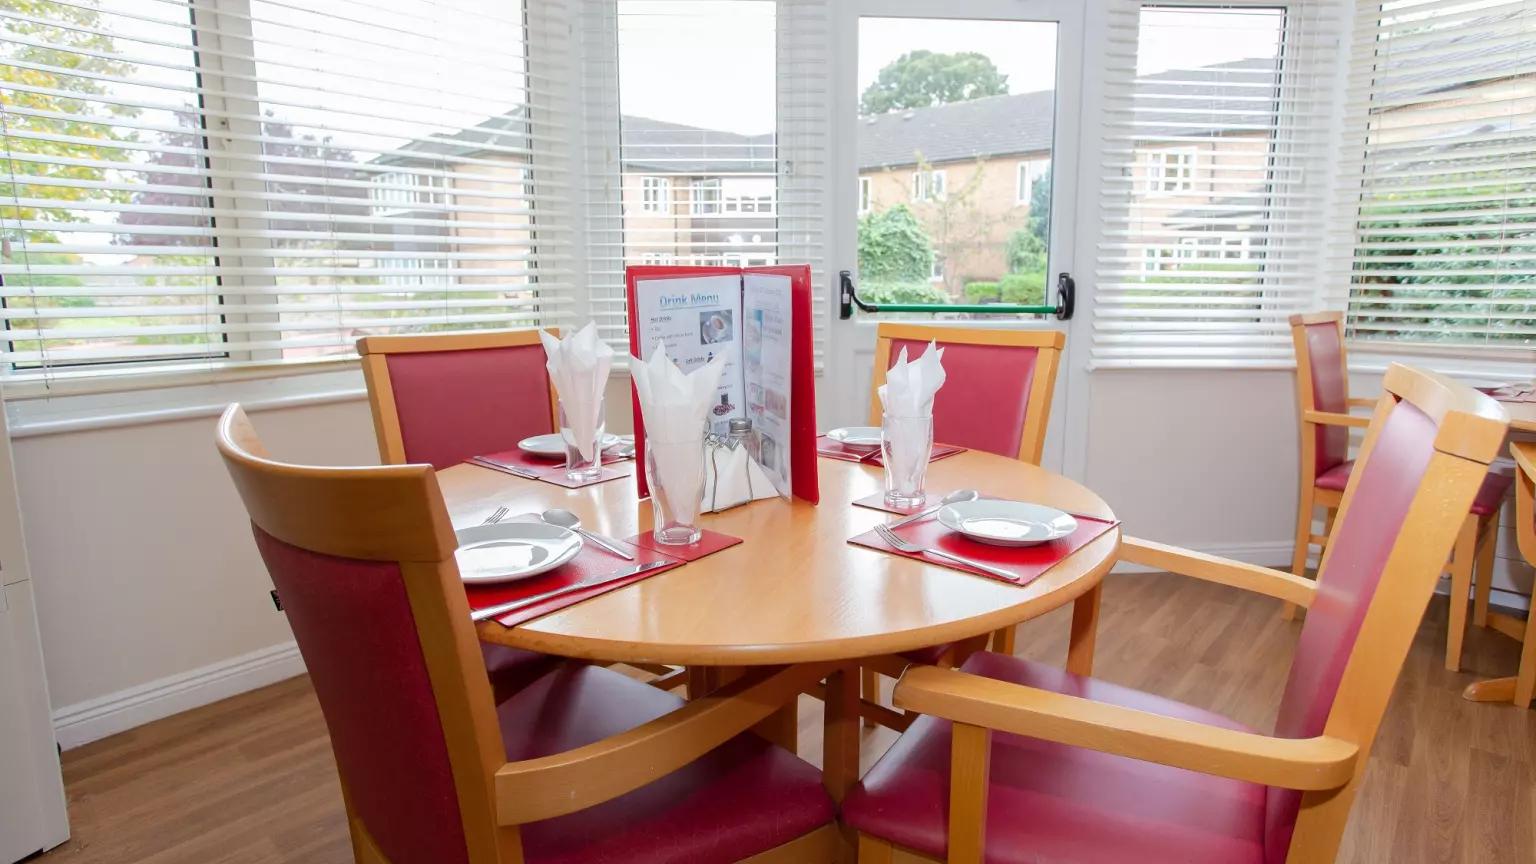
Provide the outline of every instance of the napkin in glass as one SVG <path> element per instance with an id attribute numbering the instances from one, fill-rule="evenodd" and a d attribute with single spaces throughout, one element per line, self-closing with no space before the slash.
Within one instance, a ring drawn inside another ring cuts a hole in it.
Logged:
<path id="1" fill-rule="evenodd" d="M 598 337 L 594 323 L 589 322 L 586 327 L 561 339 L 541 329 L 540 334 L 547 356 L 546 367 L 562 403 L 575 443 L 584 460 L 595 462 L 598 454 L 594 452 L 598 422 L 614 354 L 613 349 Z"/>
<path id="2" fill-rule="evenodd" d="M 647 440 L 647 455 L 655 467 L 656 482 L 669 489 L 691 489 L 700 487 L 704 479 L 705 463 L 702 443 L 698 448 L 651 447 L 651 442 L 668 443 L 702 442 L 710 410 L 714 403 L 726 361 L 722 354 L 701 367 L 685 375 L 666 354 L 664 344 L 659 344 L 649 363 L 630 356 L 629 361 L 632 378 L 637 392 Z M 686 506 L 687 502 L 677 501 L 677 506 Z M 700 502 L 692 501 L 691 506 L 698 507 Z"/>
<path id="3" fill-rule="evenodd" d="M 894 418 L 931 418 L 935 395 L 945 382 L 946 374 L 942 364 L 943 349 L 938 348 L 935 341 L 930 343 L 926 351 L 916 361 L 908 362 L 907 347 L 903 346 L 896 362 L 889 370 L 885 382 L 877 391 L 886 416 Z M 920 433 L 911 423 L 886 423 L 884 433 L 888 441 L 891 463 L 888 467 L 899 477 L 913 477 L 919 464 L 928 461 L 931 430 L 918 441 Z"/>

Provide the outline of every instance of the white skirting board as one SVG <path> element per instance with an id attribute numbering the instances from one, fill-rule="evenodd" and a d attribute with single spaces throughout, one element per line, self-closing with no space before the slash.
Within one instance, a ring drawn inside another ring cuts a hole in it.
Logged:
<path id="1" fill-rule="evenodd" d="M 290 641 L 112 694 L 58 709 L 53 714 L 55 733 L 60 746 L 66 750 L 163 718 L 269 685 L 305 673 L 305 668 L 296 644 Z"/>

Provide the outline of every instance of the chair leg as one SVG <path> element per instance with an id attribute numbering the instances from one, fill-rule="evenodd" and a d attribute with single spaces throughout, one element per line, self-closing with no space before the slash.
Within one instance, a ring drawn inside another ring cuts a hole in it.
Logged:
<path id="1" fill-rule="evenodd" d="M 1499 514 L 1495 513 L 1483 518 L 1474 576 L 1473 623 L 1479 627 L 1486 627 L 1494 571 L 1499 521 Z"/>
<path id="2" fill-rule="evenodd" d="M 1445 666 L 1450 671 L 1459 671 L 1464 638 L 1474 562 L 1476 558 L 1479 521 L 1477 516 L 1469 514 L 1464 520 L 1450 561 L 1451 580 L 1447 644 Z"/>
<path id="3" fill-rule="evenodd" d="M 1517 707 L 1530 708 L 1536 691 L 1536 612 L 1533 612 L 1527 622 L 1513 701 Z"/>
<path id="4" fill-rule="evenodd" d="M 879 704 L 879 682 L 878 673 L 871 669 L 861 667 L 861 693 L 863 700 L 873 704 Z M 865 727 L 875 726 L 875 721 L 865 716 L 860 723 Z"/>
<path id="5" fill-rule="evenodd" d="M 1305 578 L 1308 554 L 1310 546 L 1311 526 L 1313 514 L 1313 490 L 1303 485 L 1297 521 L 1297 531 L 1292 570 L 1294 575 Z M 1283 620 L 1295 620 L 1299 608 L 1293 603 L 1285 602 L 1282 613 Z"/>
<path id="6" fill-rule="evenodd" d="M 991 651 L 1006 655 L 1013 655 L 1015 648 L 1015 627 L 1011 626 L 993 632 L 991 642 Z"/>

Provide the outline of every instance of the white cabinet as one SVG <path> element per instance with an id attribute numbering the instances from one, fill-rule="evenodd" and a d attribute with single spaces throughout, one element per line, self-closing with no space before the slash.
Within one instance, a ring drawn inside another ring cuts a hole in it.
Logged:
<path id="1" fill-rule="evenodd" d="M 0 864 L 8 864 L 68 840 L 67 816 L 27 563 L 9 439 L 0 408 Z"/>

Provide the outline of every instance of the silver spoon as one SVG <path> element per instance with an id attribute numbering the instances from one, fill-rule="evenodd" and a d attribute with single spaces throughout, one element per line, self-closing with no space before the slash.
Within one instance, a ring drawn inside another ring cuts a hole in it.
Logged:
<path id="1" fill-rule="evenodd" d="M 907 516 L 892 523 L 888 523 L 886 527 L 892 529 L 903 526 L 927 517 L 948 505 L 979 499 L 980 495 L 977 491 L 970 489 L 960 489 L 952 492 L 943 497 L 939 503 Z"/>
<path id="2" fill-rule="evenodd" d="M 586 530 L 580 527 L 580 518 L 575 514 L 566 510 L 557 508 L 544 511 L 541 515 L 541 520 L 546 523 L 573 531 L 602 548 L 627 560 L 636 560 L 634 556 L 601 535 Z"/>

